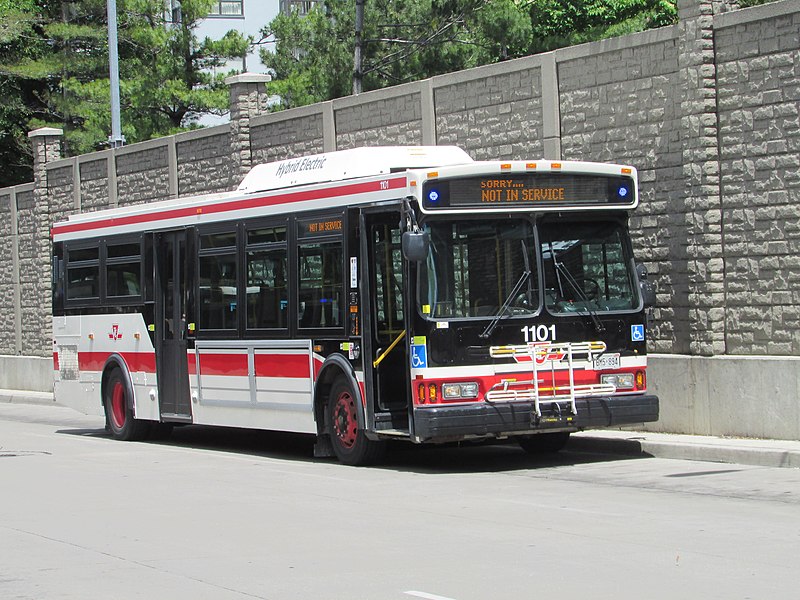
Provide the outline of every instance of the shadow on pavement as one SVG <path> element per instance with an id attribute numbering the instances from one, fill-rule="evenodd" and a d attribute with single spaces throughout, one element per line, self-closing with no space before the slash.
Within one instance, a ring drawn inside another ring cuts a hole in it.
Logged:
<path id="1" fill-rule="evenodd" d="M 389 442 L 386 455 L 381 463 L 370 468 L 426 473 L 460 473 L 501 472 L 639 459 L 646 457 L 612 453 L 591 452 L 582 447 L 570 450 L 570 446 L 558 453 L 531 455 L 525 453 L 515 442 L 467 443 L 424 446 L 401 442 Z M 190 425 L 176 427 L 166 439 L 152 439 L 142 443 L 164 445 L 249 455 L 282 460 L 306 462 L 314 461 L 335 463 L 335 459 L 314 459 L 313 454 L 315 439 L 313 435 L 222 427 Z M 110 439 L 108 431 L 101 429 L 61 429 L 57 433 Z"/>

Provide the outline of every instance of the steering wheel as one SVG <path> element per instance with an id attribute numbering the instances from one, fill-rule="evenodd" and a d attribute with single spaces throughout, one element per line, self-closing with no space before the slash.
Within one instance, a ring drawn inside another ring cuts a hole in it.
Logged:
<path id="1" fill-rule="evenodd" d="M 601 288 L 598 282 L 594 279 L 588 277 L 584 277 L 580 280 L 582 284 L 581 286 L 588 299 L 593 300 L 599 300 L 601 296 Z M 589 283 L 588 290 L 586 285 L 587 281 Z"/>

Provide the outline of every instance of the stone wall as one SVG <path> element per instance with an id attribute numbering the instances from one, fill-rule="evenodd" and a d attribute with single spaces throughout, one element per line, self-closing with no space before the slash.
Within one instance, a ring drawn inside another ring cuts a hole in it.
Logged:
<path id="1" fill-rule="evenodd" d="M 691 324 L 688 312 L 687 252 L 685 242 L 685 214 L 676 208 L 683 187 L 682 172 L 680 99 L 674 94 L 679 85 L 676 28 L 666 28 L 633 36 L 624 45 L 618 40 L 608 41 L 606 52 L 598 53 L 592 45 L 565 50 L 558 64 L 560 99 L 562 159 L 628 163 L 637 167 L 640 184 L 640 205 L 631 222 L 637 259 L 645 263 L 658 288 L 658 300 L 651 340 L 651 350 L 670 352 L 688 352 Z"/>
<path id="2" fill-rule="evenodd" d="M 177 193 L 181 196 L 208 193 L 231 189 L 238 181 L 234 173 L 234 167 L 231 155 L 231 135 L 228 127 L 215 127 L 215 128 L 181 136 L 177 141 L 176 150 L 178 188 Z"/>
<path id="3" fill-rule="evenodd" d="M 469 77 L 445 76 L 434 79 L 434 102 L 435 106 L 437 143 L 444 145 L 459 145 L 477 160 L 499 159 L 521 159 L 544 156 L 541 67 L 513 62 L 506 65 L 488 67 L 472 70 Z"/>
<path id="4" fill-rule="evenodd" d="M 31 194 L 33 185 L 29 184 L 25 186 L 17 186 L 0 191 L 0 254 L 3 258 L 0 262 L 0 354 L 16 354 L 21 350 L 18 346 L 19 338 L 16 322 L 16 318 L 19 313 L 19 286 L 17 220 L 17 195 L 23 193 Z"/>
<path id="5" fill-rule="evenodd" d="M 762 6 L 747 12 L 762 19 L 745 18 L 745 12 L 725 15 L 716 22 L 717 71 L 724 233 L 724 265 L 726 292 L 726 352 L 732 354 L 800 355 L 800 14 L 796 2 Z"/>
<path id="6" fill-rule="evenodd" d="M 337 149 L 345 149 L 366 146 L 391 145 L 422 145 L 422 125 L 421 102 L 419 93 L 409 93 L 402 96 L 392 89 L 393 93 L 374 94 L 367 100 L 356 97 L 346 104 L 342 102 L 338 103 L 335 113 L 336 145 Z"/>
<path id="7" fill-rule="evenodd" d="M 310 107 L 312 111 L 307 108 L 254 118 L 251 127 L 251 147 L 255 164 L 266 162 L 271 162 L 304 155 L 321 153 L 325 151 L 324 138 L 324 113 L 317 107 Z"/>
<path id="8" fill-rule="evenodd" d="M 72 212 L 233 189 L 253 163 L 370 144 L 452 144 L 462 146 L 476 159 L 550 158 L 625 162 L 639 168 L 641 206 L 631 221 L 637 257 L 646 264 L 657 287 L 658 301 L 650 348 L 655 352 L 700 355 L 744 354 L 797 355 L 800 351 L 800 224 L 798 220 L 800 144 L 798 105 L 800 0 L 788 0 L 739 12 L 717 0 L 680 0 L 678 25 L 483 67 L 280 113 L 268 113 L 263 84 L 266 76 L 243 75 L 231 79 L 231 124 L 68 159 L 38 153 L 37 181 L 32 192 L 17 193 L 19 283 L 0 282 L 3 299 L 13 289 L 33 303 L 22 310 L 23 320 L 45 328 L 0 346 L 0 352 L 48 354 L 47 307 L 47 227 Z M 0 341 L 11 338 L 8 319 L 1 322 Z M 0 221 L 8 221 L 12 212 L 0 210 Z M 0 190 L 0 198 L 10 198 L 9 190 Z"/>

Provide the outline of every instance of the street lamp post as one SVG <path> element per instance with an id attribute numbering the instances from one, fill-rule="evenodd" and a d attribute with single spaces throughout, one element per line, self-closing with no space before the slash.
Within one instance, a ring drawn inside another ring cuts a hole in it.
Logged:
<path id="1" fill-rule="evenodd" d="M 120 107 L 119 75 L 118 56 L 117 27 L 117 19 L 116 0 L 107 0 L 108 32 L 109 60 L 110 86 L 112 133 L 109 138 L 110 148 L 117 148 L 124 145 L 125 139 L 121 132 Z"/>

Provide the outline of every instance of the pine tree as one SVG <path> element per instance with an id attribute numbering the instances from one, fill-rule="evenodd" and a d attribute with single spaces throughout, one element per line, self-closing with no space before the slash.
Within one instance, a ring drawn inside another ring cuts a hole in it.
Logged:
<path id="1" fill-rule="evenodd" d="M 5 135 L 0 136 L 0 154 L 18 152 L 20 143 L 28 130 L 42 126 L 64 128 L 66 153 L 73 155 L 106 148 L 110 131 L 110 118 L 106 0 L 83 0 L 76 2 L 49 0 L 0 0 L 2 12 L 13 16 L 0 29 L 0 92 L 7 101 L 0 113 L 0 125 Z M 223 81 L 230 72 L 225 68 L 226 60 L 243 56 L 251 40 L 236 32 L 229 32 L 222 40 L 198 39 L 195 33 L 198 22 L 207 16 L 212 0 L 182 0 L 180 19 L 174 23 L 162 0 L 117 0 L 122 131 L 129 144 L 196 126 L 197 118 L 204 114 L 220 114 L 227 110 L 228 96 Z M 23 156 L 22 172 L 30 166 L 29 156 Z M 0 186 L 11 182 L 11 178 L 0 175 Z"/>

